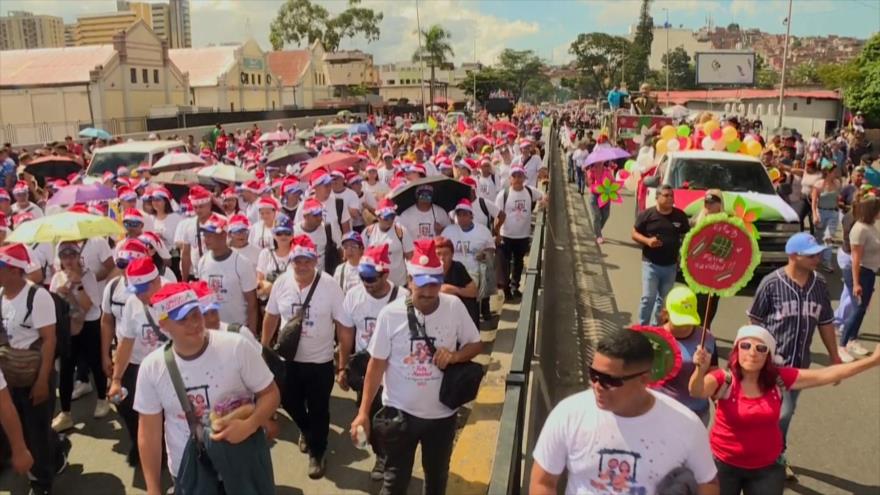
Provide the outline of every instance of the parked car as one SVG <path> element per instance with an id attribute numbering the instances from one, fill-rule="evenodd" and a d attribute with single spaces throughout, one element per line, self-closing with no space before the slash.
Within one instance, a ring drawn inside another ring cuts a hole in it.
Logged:
<path id="1" fill-rule="evenodd" d="M 160 140 L 156 141 L 131 141 L 95 149 L 87 170 L 87 175 L 98 177 L 108 170 L 115 174 L 119 166 L 125 166 L 132 170 L 143 163 L 154 164 L 169 152 L 186 152 L 186 147 L 184 142 L 177 140 Z"/>

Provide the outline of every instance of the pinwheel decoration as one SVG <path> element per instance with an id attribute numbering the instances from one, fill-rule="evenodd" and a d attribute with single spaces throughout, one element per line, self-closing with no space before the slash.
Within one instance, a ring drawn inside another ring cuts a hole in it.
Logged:
<path id="1" fill-rule="evenodd" d="M 623 183 L 610 177 L 605 177 L 602 181 L 593 185 L 591 189 L 592 193 L 597 196 L 597 201 L 599 206 L 602 207 L 611 202 L 622 203 L 623 199 L 620 191 L 623 185 Z"/>
<path id="2" fill-rule="evenodd" d="M 734 202 L 734 216 L 742 221 L 747 230 L 756 238 L 760 238 L 758 231 L 754 225 L 754 223 L 759 217 L 761 211 L 761 207 L 748 207 L 741 196 L 737 196 Z"/>

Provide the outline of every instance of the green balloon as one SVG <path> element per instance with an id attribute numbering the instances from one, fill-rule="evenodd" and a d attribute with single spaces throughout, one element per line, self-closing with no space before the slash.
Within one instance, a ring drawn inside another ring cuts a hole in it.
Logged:
<path id="1" fill-rule="evenodd" d="M 734 140 L 728 143 L 726 147 L 726 150 L 730 152 L 737 152 L 742 144 L 742 142 L 738 139 L 734 139 Z"/>
<path id="2" fill-rule="evenodd" d="M 688 125 L 682 124 L 677 129 L 677 135 L 681 137 L 687 137 L 690 135 L 691 131 L 690 127 Z"/>
<path id="3" fill-rule="evenodd" d="M 624 170 L 631 172 L 634 167 L 635 167 L 636 163 L 636 161 L 632 159 L 625 161 L 624 168 Z"/>

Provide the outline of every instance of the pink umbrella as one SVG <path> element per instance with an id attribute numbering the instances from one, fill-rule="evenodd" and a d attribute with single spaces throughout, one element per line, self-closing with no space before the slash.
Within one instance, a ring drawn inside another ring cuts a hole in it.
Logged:
<path id="1" fill-rule="evenodd" d="M 301 177 L 307 177 L 319 169 L 325 169 L 329 171 L 336 170 L 345 170 L 364 159 L 361 156 L 349 153 L 341 152 L 330 152 L 308 160 L 307 164 L 301 173 Z"/>

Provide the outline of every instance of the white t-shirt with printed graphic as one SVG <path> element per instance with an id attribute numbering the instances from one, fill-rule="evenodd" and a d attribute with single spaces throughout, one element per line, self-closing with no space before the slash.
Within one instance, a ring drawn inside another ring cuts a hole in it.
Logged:
<path id="1" fill-rule="evenodd" d="M 47 326 L 56 324 L 56 316 L 54 310 L 48 311 L 41 308 L 54 308 L 54 302 L 52 297 L 46 289 L 40 286 L 36 286 L 31 313 L 27 320 L 23 320 L 27 315 L 27 295 L 32 284 L 28 281 L 15 297 L 10 300 L 4 293 L 0 302 L 2 309 L 2 324 L 8 335 L 10 347 L 17 349 L 26 349 L 40 338 L 39 329 Z"/>
<path id="2" fill-rule="evenodd" d="M 257 339 L 254 333 L 248 327 L 244 325 L 240 325 L 238 331 L 234 333 L 238 333 L 240 335 L 259 352 L 262 352 L 262 345 Z M 217 330 L 218 331 L 225 332 L 229 331 L 230 324 L 221 321 Z"/>
<path id="3" fill-rule="evenodd" d="M 109 280 L 105 286 L 102 294 L 101 307 L 102 312 L 112 315 L 117 323 L 122 320 L 123 309 L 129 298 L 134 297 L 131 293 L 127 291 L 127 283 L 126 279 L 123 275 L 119 275 Z"/>
<path id="4" fill-rule="evenodd" d="M 391 284 L 391 289 L 383 298 L 377 299 L 370 295 L 361 283 L 347 293 L 343 305 L 343 320 L 339 322 L 346 326 L 355 328 L 355 352 L 359 352 L 367 349 L 375 329 L 378 313 L 391 302 L 391 297 L 396 286 L 398 291 L 394 300 L 407 297 L 408 289 Z"/>
<path id="5" fill-rule="evenodd" d="M 208 331 L 209 344 L 200 356 L 191 360 L 184 360 L 175 354 L 175 360 L 190 401 L 205 427 L 210 424 L 209 413 L 217 407 L 237 400 L 254 401 L 255 394 L 269 387 L 274 378 L 258 351 L 243 337 L 229 332 Z M 141 414 L 155 414 L 164 413 L 164 427 L 169 469 L 172 476 L 176 476 L 189 435 L 190 429 L 171 380 L 163 351 L 150 354 L 142 363 L 139 371 L 133 408 Z"/>
<path id="6" fill-rule="evenodd" d="M 346 294 L 353 288 L 360 285 L 361 281 L 358 269 L 358 265 L 352 265 L 347 261 L 346 261 L 339 264 L 336 268 L 333 277 L 336 282 L 342 289 L 344 294 Z"/>
<path id="7" fill-rule="evenodd" d="M 538 203 L 543 197 L 542 191 L 526 186 L 522 190 L 517 191 L 512 188 L 508 189 L 508 195 L 506 203 L 504 199 L 505 190 L 500 190 L 495 201 L 498 208 L 505 212 L 506 218 L 500 232 L 502 237 L 517 239 L 529 238 L 531 234 L 532 202 Z M 528 191 L 531 190 L 531 197 Z"/>
<path id="8" fill-rule="evenodd" d="M 269 248 L 261 250 L 256 265 L 256 271 L 266 276 L 274 273 L 278 275 L 285 272 L 289 264 L 289 260 L 288 257 L 282 257 L 277 255 L 273 249 Z"/>
<path id="9" fill-rule="evenodd" d="M 565 494 L 588 494 L 633 493 L 653 495 L 658 482 L 673 469 L 683 465 L 692 471 L 698 483 L 707 483 L 716 477 L 717 472 L 710 449 L 707 430 L 695 414 L 672 398 L 654 391 L 649 391 L 655 398 L 655 404 L 646 414 L 632 418 L 622 417 L 598 408 L 593 391 L 588 390 L 566 398 L 555 407 L 546 420 L 535 447 L 534 460 L 547 472 L 556 476 L 567 470 L 568 483 Z"/>
<path id="10" fill-rule="evenodd" d="M 331 275 L 319 270 L 320 279 L 303 318 L 302 332 L 294 362 L 323 364 L 332 360 L 335 341 L 335 321 L 342 321 L 342 306 L 344 298 L 342 291 Z M 281 316 L 279 333 L 304 303 L 312 284 L 300 290 L 292 270 L 288 270 L 277 279 L 272 287 L 266 308 L 267 313 Z"/>
<path id="11" fill-rule="evenodd" d="M 208 250 L 205 244 L 204 236 L 197 231 L 197 227 L 198 218 L 194 216 L 186 218 L 179 223 L 175 235 L 175 244 L 180 245 L 190 245 L 190 256 L 193 275 L 198 277 L 198 267 L 201 257 L 207 254 Z"/>
<path id="12" fill-rule="evenodd" d="M 259 247 L 260 249 L 271 248 L 274 246 L 274 235 L 272 231 L 273 225 L 265 225 L 263 221 L 259 220 L 250 228 L 248 241 L 249 245 L 253 245 Z"/>
<path id="13" fill-rule="evenodd" d="M 243 256 L 233 250 L 222 260 L 216 260 L 212 252 L 208 252 L 200 259 L 198 272 L 200 280 L 205 281 L 216 295 L 219 306 L 220 320 L 229 323 L 245 324 L 248 318 L 247 313 L 247 304 L 244 294 L 257 289 L 256 270 L 254 265 Z"/>
<path id="14" fill-rule="evenodd" d="M 116 334 L 118 339 L 132 339 L 133 343 L 130 364 L 139 365 L 153 351 L 161 346 L 164 342 L 168 340 L 168 336 L 158 328 L 159 317 L 153 308 L 144 305 L 137 297 L 133 296 L 127 300 L 122 311 L 122 318 L 116 321 Z M 149 311 L 156 326 L 151 325 L 144 311 Z"/>
<path id="15" fill-rule="evenodd" d="M 405 300 L 399 298 L 381 310 L 377 318 L 375 330 L 367 350 L 373 358 L 388 360 L 388 365 L 383 378 L 384 389 L 382 399 L 384 405 L 398 408 L 419 418 L 428 419 L 448 418 L 456 412 L 440 402 L 439 396 L 443 373 L 433 362 L 433 356 L 423 339 L 412 340 L 409 327 Z M 454 350 L 468 344 L 480 341 L 479 333 L 464 305 L 458 297 L 440 293 L 439 307 L 427 317 L 415 309 L 416 318 L 424 324 L 427 337 L 433 340 L 434 347 Z"/>
<path id="16" fill-rule="evenodd" d="M 497 195 L 498 190 L 502 187 L 501 179 L 493 172 L 490 176 L 484 176 L 481 174 L 477 174 L 476 177 L 478 186 L 477 189 L 477 196 L 483 198 L 487 201 L 494 201 Z"/>
<path id="17" fill-rule="evenodd" d="M 325 271 L 325 258 L 327 246 L 327 238 L 326 223 L 322 223 L 318 228 L 310 232 L 307 231 L 303 228 L 301 223 L 297 223 L 294 229 L 294 235 L 296 236 L 305 234 L 309 236 L 313 243 L 315 244 L 318 255 L 318 268 Z M 333 222 L 330 229 L 332 240 L 338 250 L 341 247 L 342 234 L 335 222 Z"/>
<path id="18" fill-rule="evenodd" d="M 258 264 L 259 256 L 262 251 L 262 249 L 252 244 L 248 244 L 241 248 L 237 248 L 233 247 L 232 249 L 237 252 L 250 262 L 255 266 Z"/>
<path id="19" fill-rule="evenodd" d="M 413 205 L 405 210 L 398 218 L 398 222 L 406 228 L 413 236 L 413 240 L 426 239 L 433 239 L 436 235 L 434 228 L 435 222 L 444 227 L 452 223 L 448 214 L 444 209 L 437 205 L 432 205 L 432 209 L 425 212 L 418 209 L 417 205 Z"/>
<path id="20" fill-rule="evenodd" d="M 364 230 L 364 235 L 363 240 L 367 248 L 384 244 L 389 245 L 389 256 L 390 262 L 389 281 L 397 285 L 405 285 L 407 281 L 407 273 L 405 255 L 413 251 L 413 237 L 407 228 L 398 223 L 395 224 L 386 231 L 382 231 L 378 223 L 376 223 Z"/>
<path id="21" fill-rule="evenodd" d="M 490 248 L 494 248 L 494 237 L 487 227 L 479 224 L 473 224 L 469 231 L 465 231 L 458 225 L 454 224 L 445 228 L 442 235 L 451 241 L 453 245 L 453 259 L 462 263 L 470 274 L 479 272 L 479 263 L 476 258 L 477 254 Z"/>

